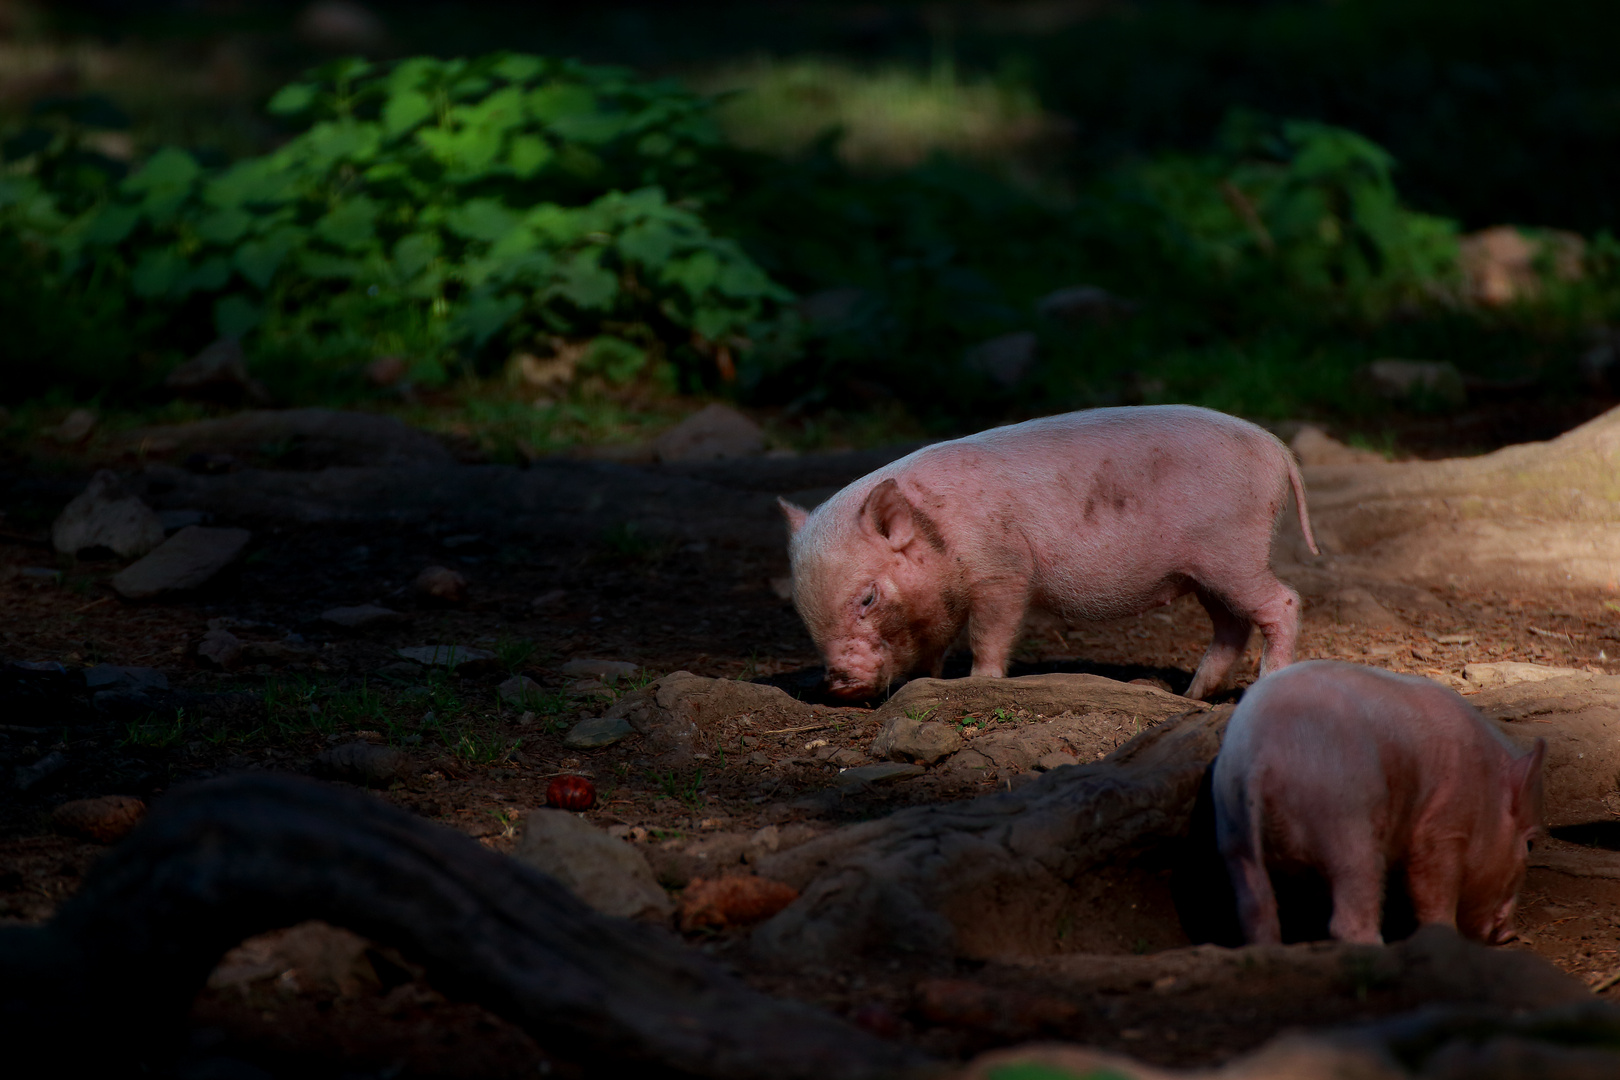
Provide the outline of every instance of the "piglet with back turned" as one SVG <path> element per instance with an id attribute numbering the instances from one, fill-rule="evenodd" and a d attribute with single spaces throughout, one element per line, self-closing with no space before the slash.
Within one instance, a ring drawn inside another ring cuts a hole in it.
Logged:
<path id="1" fill-rule="evenodd" d="M 1467 937 L 1494 944 L 1509 940 L 1531 841 L 1541 831 L 1543 738 L 1521 755 L 1502 733 L 1457 693 L 1425 678 L 1335 661 L 1307 661 L 1262 679 L 1249 689 L 1229 721 L 1212 776 L 1217 839 L 1233 884 L 1245 938 L 1252 943 L 1280 942 L 1280 922 L 1269 870 L 1320 872 L 1332 895 L 1331 937 L 1342 941 L 1379 944 L 1386 879 L 1391 868 L 1404 865 L 1407 889 L 1419 923 L 1451 926 Z"/>

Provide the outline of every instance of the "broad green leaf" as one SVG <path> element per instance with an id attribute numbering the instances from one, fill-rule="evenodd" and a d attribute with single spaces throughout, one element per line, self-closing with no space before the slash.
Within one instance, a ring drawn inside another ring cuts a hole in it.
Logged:
<path id="1" fill-rule="evenodd" d="M 646 221 L 628 227 L 617 239 L 616 247 L 625 258 L 641 263 L 648 267 L 656 268 L 665 264 L 685 241 L 685 237 L 667 222 L 657 221 Z"/>
<path id="2" fill-rule="evenodd" d="M 565 139 L 589 145 L 598 145 L 608 142 L 623 133 L 627 125 L 627 118 L 620 112 L 592 112 L 560 116 L 550 122 L 550 127 L 553 132 Z"/>
<path id="3" fill-rule="evenodd" d="M 216 211 L 206 215 L 196 222 L 195 228 L 199 237 L 208 242 L 223 245 L 232 244 L 246 234 L 254 222 L 253 216 L 239 209 L 229 208 Z"/>
<path id="4" fill-rule="evenodd" d="M 402 280 L 410 280 L 430 266 L 439 253 L 439 241 L 436 235 L 429 233 L 412 233 L 399 240 L 393 248 L 394 269 Z"/>
<path id="5" fill-rule="evenodd" d="M 736 314 L 729 309 L 716 305 L 699 305 L 694 311 L 691 326 L 700 335 L 711 340 L 717 340 L 727 335 L 735 329 L 739 321 Z"/>
<path id="6" fill-rule="evenodd" d="M 109 204 L 101 208 L 88 223 L 82 235 L 84 243 L 100 245 L 116 245 L 125 240 L 139 221 L 141 214 L 136 206 Z"/>
<path id="7" fill-rule="evenodd" d="M 318 169 L 328 169 L 342 163 L 362 163 L 374 159 L 380 144 L 382 132 L 380 124 L 344 118 L 314 125 L 300 140 L 300 149 L 309 154 L 311 166 Z"/>
<path id="8" fill-rule="evenodd" d="M 480 346 L 512 320 L 523 308 L 523 299 L 514 295 L 502 295 L 487 291 L 473 292 L 460 306 L 454 319 L 459 329 L 471 336 L 475 347 Z"/>
<path id="9" fill-rule="evenodd" d="M 591 216 L 582 210 L 562 207 L 555 204 L 543 203 L 530 210 L 524 221 L 541 236 L 559 245 L 571 244 L 591 229 Z"/>
<path id="10" fill-rule="evenodd" d="M 340 203 L 314 225 L 314 231 L 317 236 L 347 250 L 358 251 L 376 243 L 375 223 L 380 209 L 379 205 L 369 197 L 363 195 Z"/>
<path id="11" fill-rule="evenodd" d="M 602 249 L 593 247 L 577 253 L 558 265 L 558 281 L 550 291 L 586 311 L 607 309 L 618 294 L 618 281 L 614 274 L 599 265 Z"/>
<path id="12" fill-rule="evenodd" d="M 593 340 L 585 358 L 585 369 L 593 371 L 599 371 L 613 383 L 625 383 L 645 368 L 647 357 L 645 350 L 623 339 L 609 335 L 602 335 Z"/>
<path id="13" fill-rule="evenodd" d="M 158 297 L 169 293 L 187 267 L 186 261 L 171 248 L 147 250 L 140 256 L 131 275 L 131 286 L 136 295 L 147 298 Z"/>
<path id="14" fill-rule="evenodd" d="M 315 102 L 318 92 L 317 87 L 306 83 L 294 83 L 283 87 L 271 98 L 266 107 L 272 114 L 285 116 L 292 115 L 305 111 Z"/>
<path id="15" fill-rule="evenodd" d="M 201 169 L 193 157 L 185 151 L 174 147 L 166 147 L 153 154 L 143 167 L 123 181 L 123 190 L 137 194 L 158 191 L 167 192 L 186 188 L 199 176 Z"/>
<path id="16" fill-rule="evenodd" d="M 669 261 L 659 276 L 665 282 L 680 287 L 691 297 L 696 298 L 711 288 L 715 283 L 720 271 L 719 261 L 712 251 L 701 250 L 686 257 Z"/>
<path id="17" fill-rule="evenodd" d="M 414 90 L 402 90 L 392 93 L 382 112 L 382 122 L 385 133 L 390 137 L 396 137 L 432 117 L 434 112 L 432 101 L 427 94 Z"/>
<path id="18" fill-rule="evenodd" d="M 276 272 L 288 255 L 303 239 L 303 231 L 294 227 L 283 227 L 267 235 L 261 240 L 248 241 L 238 247 L 234 256 L 236 267 L 248 281 L 261 289 L 267 289 Z"/>
<path id="19" fill-rule="evenodd" d="M 183 296 L 195 291 L 206 292 L 214 292 L 223 287 L 230 277 L 232 266 L 230 259 L 222 255 L 216 255 L 189 269 L 180 275 L 173 287 L 173 291 Z"/>
<path id="20" fill-rule="evenodd" d="M 321 252 L 307 250 L 300 253 L 298 264 L 301 269 L 312 277 L 330 279 L 353 279 L 359 277 L 363 270 L 363 265 L 359 260 L 334 256 Z"/>
<path id="21" fill-rule="evenodd" d="M 513 137 L 508 147 L 507 158 L 514 173 L 521 178 L 531 177 L 553 158 L 554 152 L 549 144 L 541 137 L 530 134 L 520 134 Z"/>
<path id="22" fill-rule="evenodd" d="M 488 198 L 473 199 L 451 211 L 446 218 L 446 225 L 453 233 L 467 239 L 495 242 L 521 226 L 522 218 L 496 200 Z"/>
<path id="23" fill-rule="evenodd" d="M 716 281 L 716 289 L 723 294 L 740 299 L 762 298 L 771 294 L 773 285 L 760 268 L 750 261 L 740 258 L 733 258 L 725 262 Z"/>
<path id="24" fill-rule="evenodd" d="M 279 205 L 299 197 L 300 186 L 297 174 L 270 158 L 248 159 L 233 166 L 207 184 L 204 193 L 205 200 L 211 205 L 222 207 L 261 205 Z"/>
<path id="25" fill-rule="evenodd" d="M 500 78 L 517 83 L 526 82 L 535 78 L 545 69 L 544 61 L 535 56 L 523 54 L 512 54 L 504 57 L 493 67 L 492 73 Z"/>
<path id="26" fill-rule="evenodd" d="M 231 294 L 216 301 L 214 309 L 214 319 L 217 333 L 226 337 L 242 337 L 259 325 L 263 318 L 263 310 L 259 305 L 241 294 Z"/>
<path id="27" fill-rule="evenodd" d="M 586 87 L 568 83 L 554 82 L 529 92 L 526 103 L 529 115 L 543 123 L 551 124 L 564 117 L 594 114 L 598 102 L 595 93 Z"/>

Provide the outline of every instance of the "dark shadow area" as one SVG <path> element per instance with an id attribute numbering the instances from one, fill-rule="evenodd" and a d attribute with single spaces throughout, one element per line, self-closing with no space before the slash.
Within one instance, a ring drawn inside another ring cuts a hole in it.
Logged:
<path id="1" fill-rule="evenodd" d="M 1610 820 L 1601 820 L 1554 827 L 1548 830 L 1549 835 L 1556 839 L 1584 846 L 1613 851 L 1620 851 L 1620 821 Z"/>

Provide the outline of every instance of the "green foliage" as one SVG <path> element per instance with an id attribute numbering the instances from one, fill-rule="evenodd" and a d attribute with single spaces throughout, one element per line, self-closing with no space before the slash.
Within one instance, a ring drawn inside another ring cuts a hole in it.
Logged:
<path id="1" fill-rule="evenodd" d="M 698 366 L 703 343 L 737 340 L 774 303 L 789 298 L 731 240 L 712 234 L 697 209 L 710 179 L 703 154 L 718 140 L 702 100 L 669 84 L 638 81 L 621 70 L 500 53 L 472 61 L 417 58 L 386 66 L 340 61 L 274 95 L 269 110 L 301 129 L 276 151 L 214 170 L 178 147 L 165 147 L 81 211 L 83 184 L 63 185 L 59 169 L 17 178 L 0 195 L 9 227 L 48 239 L 68 280 L 88 278 L 125 287 L 138 301 L 172 313 L 204 306 L 219 333 L 247 337 L 251 352 L 287 363 L 331 367 L 390 351 L 408 354 L 418 381 L 443 381 L 454 357 L 488 355 L 503 360 L 508 347 L 539 334 L 599 338 L 588 361 L 616 382 L 635 377 L 655 355 Z"/>

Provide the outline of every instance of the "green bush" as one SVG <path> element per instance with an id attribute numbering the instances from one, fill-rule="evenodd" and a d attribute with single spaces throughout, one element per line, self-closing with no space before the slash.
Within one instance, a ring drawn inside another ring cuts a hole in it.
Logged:
<path id="1" fill-rule="evenodd" d="M 622 378 L 670 359 L 703 378 L 705 359 L 740 339 L 787 292 L 769 280 L 733 241 L 712 234 L 696 200 L 714 183 L 704 155 L 717 141 L 704 101 L 666 83 L 644 82 L 616 69 L 505 54 L 470 61 L 408 60 L 389 67 L 342 61 L 275 94 L 269 109 L 301 129 L 273 153 L 211 169 L 180 148 L 164 148 L 81 213 L 47 172 L 15 177 L 6 202 L 12 228 L 50 241 L 66 280 L 93 280 L 178 317 L 205 305 L 219 334 L 246 336 L 250 354 L 292 367 L 338 368 L 383 353 L 404 353 L 420 381 L 442 380 L 456 357 L 503 359 L 511 348 L 537 336 L 614 337 L 620 342 L 605 370 Z"/>

